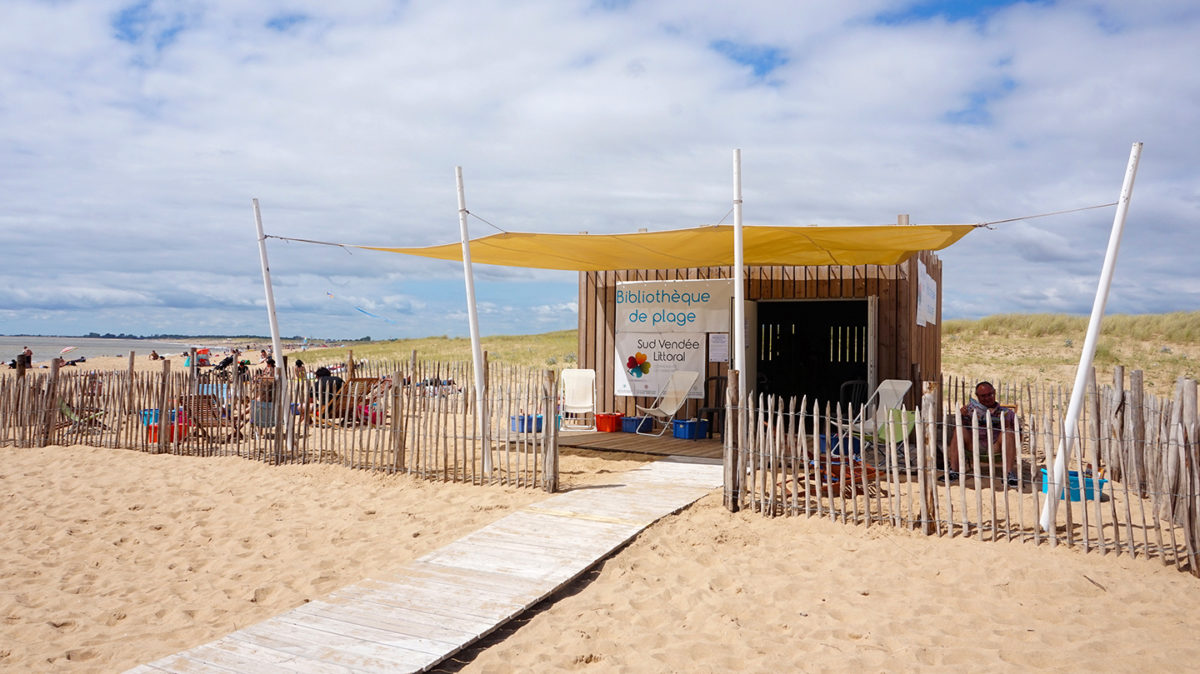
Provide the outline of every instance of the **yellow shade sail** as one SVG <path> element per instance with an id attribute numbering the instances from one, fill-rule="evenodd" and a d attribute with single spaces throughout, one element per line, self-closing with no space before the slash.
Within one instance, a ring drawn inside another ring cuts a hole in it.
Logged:
<path id="1" fill-rule="evenodd" d="M 502 233 L 470 241 L 472 263 L 560 270 L 593 271 L 632 269 L 661 269 L 733 265 L 734 228 L 728 224 L 677 230 L 620 234 Z M 973 229 L 974 225 L 879 226 L 801 227 L 747 226 L 743 228 L 744 264 L 759 266 L 791 265 L 806 266 L 824 265 L 899 264 L 921 250 L 940 250 L 955 243 Z M 354 246 L 358 248 L 458 261 L 463 257 L 460 242 L 427 247 Z"/>

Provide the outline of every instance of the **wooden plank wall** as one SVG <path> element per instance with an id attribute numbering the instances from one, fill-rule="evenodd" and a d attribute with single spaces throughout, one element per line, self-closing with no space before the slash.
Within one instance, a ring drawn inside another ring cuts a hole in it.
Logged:
<path id="1" fill-rule="evenodd" d="M 911 407 L 920 396 L 920 380 L 938 380 L 941 372 L 940 336 L 942 265 L 936 255 L 927 250 L 919 254 L 929 273 L 938 283 L 937 323 L 927 326 L 916 326 L 917 288 L 917 257 L 899 265 L 748 267 L 745 291 L 747 300 L 788 299 L 859 299 L 876 296 L 879 303 L 877 342 L 879 380 L 893 378 L 910 379 L 914 385 L 908 402 Z M 676 269 L 581 272 L 579 276 L 580 302 L 578 337 L 579 366 L 597 370 L 598 408 L 603 412 L 636 413 L 635 405 L 649 405 L 652 401 L 642 397 L 616 396 L 613 382 L 615 327 L 616 319 L 615 292 L 618 281 L 729 279 L 732 267 L 701 267 Z M 704 377 L 726 375 L 727 365 L 708 363 Z M 690 400 L 683 417 L 695 416 L 700 402 Z M 709 403 L 720 403 L 718 397 Z"/>

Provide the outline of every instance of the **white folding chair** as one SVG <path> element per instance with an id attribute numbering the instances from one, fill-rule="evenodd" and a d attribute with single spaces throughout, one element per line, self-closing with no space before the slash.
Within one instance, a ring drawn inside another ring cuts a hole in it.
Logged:
<path id="1" fill-rule="evenodd" d="M 645 413 L 652 419 L 650 431 L 642 432 L 640 423 L 636 434 L 659 437 L 665 433 L 678 411 L 686 401 L 688 393 L 699 377 L 699 373 L 694 371 L 677 370 L 673 372 L 659 393 L 654 403 L 649 407 L 636 406 L 637 410 Z M 654 421 L 664 423 L 663 428 L 657 433 L 653 432 Z"/>
<path id="2" fill-rule="evenodd" d="M 586 431 L 595 429 L 596 409 L 596 378 L 595 371 L 591 369 L 563 369 L 560 376 L 560 400 L 562 419 L 560 426 L 563 430 L 571 430 Z"/>
<path id="3" fill-rule="evenodd" d="M 903 406 L 904 398 L 911 387 L 911 382 L 907 380 L 884 380 L 877 388 L 864 405 L 851 413 L 855 416 L 849 421 L 835 424 L 839 430 L 839 435 L 856 438 L 862 442 L 863 446 L 899 444 L 915 427 L 916 413 L 905 410 Z"/>

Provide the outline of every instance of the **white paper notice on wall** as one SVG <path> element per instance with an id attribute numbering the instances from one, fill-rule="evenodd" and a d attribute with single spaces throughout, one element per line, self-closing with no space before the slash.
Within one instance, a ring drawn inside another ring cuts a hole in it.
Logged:
<path id="1" fill-rule="evenodd" d="M 922 326 L 936 324 L 937 310 L 937 282 L 929 275 L 923 262 L 918 259 L 918 287 L 917 324 Z"/>
<path id="2" fill-rule="evenodd" d="M 727 363 L 729 360 L 729 333 L 708 333 L 708 362 L 713 363 Z"/>

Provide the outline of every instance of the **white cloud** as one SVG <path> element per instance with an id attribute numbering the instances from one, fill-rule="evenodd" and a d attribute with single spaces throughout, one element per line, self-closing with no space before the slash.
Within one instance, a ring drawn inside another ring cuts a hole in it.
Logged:
<path id="1" fill-rule="evenodd" d="M 1147 142 L 1110 307 L 1117 311 L 1192 309 L 1200 300 L 1186 237 L 1200 212 L 1193 110 L 1200 95 L 1198 13 L 1189 2 L 1097 2 L 1017 3 L 962 20 L 909 13 L 912 2 L 566 2 L 531 0 L 458 3 L 194 2 L 16 2 L 5 3 L 6 29 L 0 39 L 0 148 L 4 163 L 0 288 L 25 289 L 8 297 L 4 332 L 112 332 L 267 331 L 249 199 L 259 197 L 267 233 L 339 242 L 420 245 L 453 241 L 459 236 L 453 167 L 464 166 L 468 209 L 502 229 L 573 232 L 682 227 L 718 221 L 730 210 L 730 150 L 742 148 L 746 222 L 752 224 L 883 224 L 909 212 L 914 222 L 979 222 L 1115 201 L 1130 142 Z M 269 240 L 283 332 L 334 336 L 464 334 L 461 265 Z M 1113 212 L 1107 209 L 995 226 L 945 251 L 946 315 L 1089 309 Z M 480 267 L 475 270 L 487 334 L 569 326 L 577 291 L 575 274 Z M 324 293 L 331 290 L 398 324 L 330 308 Z M 472 218 L 475 236 L 496 231 Z"/>

